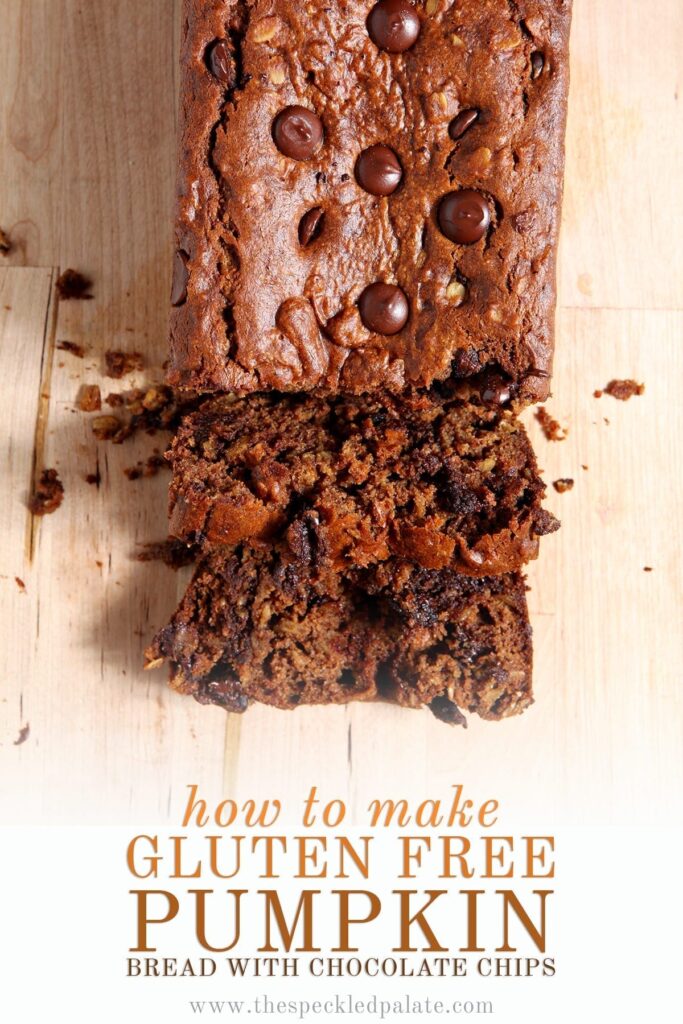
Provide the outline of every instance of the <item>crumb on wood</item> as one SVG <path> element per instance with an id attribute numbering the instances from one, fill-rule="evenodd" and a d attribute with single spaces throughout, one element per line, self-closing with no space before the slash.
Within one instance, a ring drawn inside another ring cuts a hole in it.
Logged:
<path id="1" fill-rule="evenodd" d="M 142 354 L 138 352 L 125 352 L 118 350 L 108 350 L 105 354 L 105 375 L 114 379 L 119 379 L 134 372 L 144 370 L 144 360 Z"/>
<path id="2" fill-rule="evenodd" d="M 85 480 L 89 485 L 93 485 L 99 488 L 101 481 L 101 476 L 98 463 L 95 473 L 90 473 L 85 476 Z"/>
<path id="3" fill-rule="evenodd" d="M 62 503 L 64 495 L 64 488 L 55 469 L 47 469 L 42 472 L 34 491 L 29 500 L 29 509 L 33 515 L 42 516 L 54 513 Z"/>
<path id="4" fill-rule="evenodd" d="M 545 536 L 553 533 L 557 531 L 561 528 L 561 523 L 552 513 L 545 509 L 539 509 L 536 515 L 534 523 L 534 531 L 537 536 Z"/>
<path id="5" fill-rule="evenodd" d="M 643 566 L 643 571 L 648 572 L 648 573 L 653 571 L 653 568 L 649 566 L 645 566 L 644 568 Z"/>
<path id="6" fill-rule="evenodd" d="M 544 407 L 540 407 L 535 411 L 535 416 L 545 436 L 548 441 L 561 441 L 565 440 L 568 434 L 568 429 L 562 428 L 559 422 L 551 416 Z"/>
<path id="7" fill-rule="evenodd" d="M 589 470 L 589 466 L 586 464 L 582 464 L 581 468 L 583 469 L 581 470 L 587 471 Z"/>
<path id="8" fill-rule="evenodd" d="M 574 480 L 571 478 L 559 478 L 553 482 L 553 488 L 559 493 L 564 493 L 571 490 L 574 486 Z"/>
<path id="9" fill-rule="evenodd" d="M 19 746 L 26 742 L 30 734 L 30 724 L 28 723 L 21 727 L 19 733 L 18 738 L 14 742 L 14 746 Z"/>
<path id="10" fill-rule="evenodd" d="M 98 568 L 103 568 L 103 562 L 100 560 L 95 560 L 95 563 Z"/>
<path id="11" fill-rule="evenodd" d="M 176 570 L 191 564 L 196 560 L 196 548 L 172 537 L 164 541 L 145 544 L 142 550 L 136 555 L 136 559 L 142 562 L 161 561 L 170 568 Z"/>
<path id="12" fill-rule="evenodd" d="M 78 409 L 83 412 L 96 412 L 101 410 L 102 405 L 100 389 L 98 385 L 94 385 L 82 384 L 77 395 L 76 404 Z"/>
<path id="13" fill-rule="evenodd" d="M 67 340 L 59 340 L 56 344 L 57 349 L 68 353 L 79 359 L 83 359 L 85 354 L 85 350 L 83 346 L 77 343 Z"/>
<path id="14" fill-rule="evenodd" d="M 26 585 L 24 581 L 19 577 L 15 575 L 15 581 L 19 590 L 22 592 L 26 592 Z"/>
<path id="15" fill-rule="evenodd" d="M 640 396 L 644 394 L 645 389 L 645 385 L 632 379 L 612 379 L 604 388 L 594 391 L 594 397 L 599 398 L 606 394 L 620 401 L 626 401 L 635 396 Z"/>
<path id="16" fill-rule="evenodd" d="M 155 476 L 163 469 L 171 469 L 166 459 L 156 450 L 146 461 L 138 461 L 135 466 L 125 468 L 123 472 L 129 480 L 133 481 L 141 478 L 150 478 Z"/>
<path id="17" fill-rule="evenodd" d="M 170 470 L 170 466 L 167 460 L 160 453 L 156 452 L 147 458 L 145 465 L 145 476 L 150 477 L 156 476 L 161 470 Z"/>
<path id="18" fill-rule="evenodd" d="M 145 388 L 136 388 L 124 392 L 108 394 L 104 400 L 109 407 L 121 411 L 116 416 L 112 415 L 97 417 L 91 425 L 96 438 L 119 444 L 141 431 L 153 436 L 158 431 L 173 431 L 177 428 L 182 418 L 198 405 L 198 396 L 192 393 L 181 394 L 164 385 L 152 385 Z"/>
<path id="19" fill-rule="evenodd" d="M 0 253 L 5 256 L 9 254 L 12 249 L 12 244 L 10 239 L 8 235 L 4 230 L 0 229 Z"/>
<path id="20" fill-rule="evenodd" d="M 87 276 L 73 269 L 69 268 L 62 273 L 57 280 L 56 285 L 56 289 L 60 300 L 88 300 L 94 298 L 90 290 L 93 283 Z"/>
<path id="21" fill-rule="evenodd" d="M 124 424 L 116 417 L 111 415 L 97 416 L 93 421 L 91 425 L 93 433 L 98 440 L 103 441 L 114 440 L 122 434 L 124 430 Z"/>

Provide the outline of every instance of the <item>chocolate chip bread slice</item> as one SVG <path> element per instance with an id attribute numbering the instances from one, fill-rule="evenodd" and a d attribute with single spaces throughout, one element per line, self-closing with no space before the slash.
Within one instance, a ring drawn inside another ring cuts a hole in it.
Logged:
<path id="1" fill-rule="evenodd" d="M 348 581 L 336 573 L 323 577 L 297 567 L 284 549 L 243 545 L 232 551 L 215 549 L 201 562 L 178 610 L 146 652 L 148 669 L 169 661 L 173 689 L 240 713 L 254 700 L 288 710 L 302 704 L 335 704 L 383 698 L 411 708 L 428 706 L 437 717 L 452 724 L 465 724 L 464 711 L 492 720 L 521 712 L 531 701 L 531 636 L 523 581 L 517 573 L 488 579 L 465 577 L 448 570 L 419 570 L 405 563 L 386 564 L 366 577 Z"/>
<path id="2" fill-rule="evenodd" d="M 323 579 L 293 563 L 288 552 L 277 547 L 240 545 L 232 551 L 223 548 L 211 551 L 198 565 L 191 583 L 171 622 L 158 633 L 146 656 L 148 668 L 166 660 L 171 664 L 171 688 L 193 695 L 200 703 L 213 703 L 240 713 L 253 700 L 285 709 L 301 704 L 339 703 L 376 697 L 376 670 L 381 651 L 373 625 L 364 606 L 357 606 L 352 589 L 335 573 Z"/>
<path id="3" fill-rule="evenodd" d="M 547 398 L 552 361 L 556 254 L 563 175 L 571 0 L 379 0 L 183 0 L 179 165 L 169 383 L 204 391 L 248 392 L 268 390 L 354 392 L 422 386 L 451 375 L 466 377 L 493 366 L 502 369 L 521 403 Z"/>
<path id="4" fill-rule="evenodd" d="M 170 506 L 171 534 L 207 546 L 218 544 L 233 545 L 242 541 L 283 539 L 297 562 L 337 571 L 366 566 L 400 555 L 432 570 L 449 566 L 474 576 L 513 571 L 537 555 L 540 536 L 557 528 L 557 521 L 540 507 L 545 491 L 529 441 L 520 422 L 508 410 L 434 390 L 421 394 L 320 398 L 313 396 L 252 396 L 238 401 L 225 396 L 208 401 L 183 423 L 169 453 L 173 469 Z"/>

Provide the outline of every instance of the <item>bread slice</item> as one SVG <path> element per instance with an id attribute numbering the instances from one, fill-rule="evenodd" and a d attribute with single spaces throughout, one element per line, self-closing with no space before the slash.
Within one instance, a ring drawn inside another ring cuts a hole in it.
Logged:
<path id="1" fill-rule="evenodd" d="M 199 700 L 242 713 L 254 701 L 289 710 L 302 704 L 341 704 L 356 700 L 387 699 L 411 708 L 427 706 L 442 720 L 463 725 L 465 711 L 493 720 L 521 712 L 531 701 L 531 636 L 523 580 L 517 573 L 481 579 L 446 570 L 423 570 L 397 560 L 349 578 L 337 573 L 319 574 L 298 564 L 284 546 L 242 546 L 214 549 L 200 563 L 177 611 L 146 652 L 148 669 L 170 662 L 172 687 Z"/>
<path id="2" fill-rule="evenodd" d="M 169 454 L 173 470 L 170 506 L 171 534 L 206 547 L 253 541 L 283 541 L 295 560 L 305 566 L 343 571 L 401 556 L 429 569 L 452 568 L 469 575 L 484 576 L 515 571 L 537 556 L 540 536 L 558 528 L 557 520 L 541 508 L 545 490 L 527 435 L 520 421 L 509 411 L 460 393 L 432 392 L 323 399 L 312 396 L 253 396 L 240 400 L 225 396 L 209 400 L 183 422 Z"/>

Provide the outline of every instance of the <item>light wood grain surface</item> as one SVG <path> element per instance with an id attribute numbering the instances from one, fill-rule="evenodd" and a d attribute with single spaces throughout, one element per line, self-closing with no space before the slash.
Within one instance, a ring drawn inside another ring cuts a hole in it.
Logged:
<path id="1" fill-rule="evenodd" d="M 312 784 L 362 810 L 372 795 L 436 794 L 461 780 L 478 793 L 497 796 L 518 821 L 659 821 L 683 784 L 681 578 L 683 300 L 681 59 L 683 8 L 677 0 L 657 0 L 647 7 L 651 31 L 644 31 L 641 3 L 575 0 L 565 213 L 561 254 L 556 373 L 549 410 L 570 428 L 566 442 L 550 444 L 527 415 L 546 478 L 574 477 L 573 491 L 548 497 L 564 528 L 546 542 L 529 575 L 536 648 L 536 705 L 520 719 L 451 731 L 424 713 L 379 706 L 299 710 L 290 714 L 257 707 L 240 719 L 169 693 L 161 676 L 140 672 L 143 645 L 173 607 L 187 576 L 133 558 L 140 544 L 164 537 L 166 476 L 129 483 L 122 471 L 161 442 L 147 436 L 119 446 L 98 445 L 73 401 L 82 381 L 122 389 L 102 376 L 103 352 L 113 347 L 143 350 L 148 364 L 143 379 L 158 378 L 165 345 L 173 192 L 179 0 L 0 0 L 0 225 L 11 235 L 14 250 L 0 262 L 0 346 L 3 530 L 0 536 L 0 628 L 3 662 L 0 702 L 0 797 L 5 821 L 150 824 L 176 820 L 188 782 L 199 784 L 207 797 L 275 795 L 296 798 Z M 57 466 L 67 492 L 63 506 L 55 515 L 37 521 L 25 508 L 32 481 L 44 466 Z M 54 278 L 69 265 L 94 278 L 93 302 L 56 302 Z M 592 394 L 614 376 L 645 381 L 645 395 L 624 403 Z M 63 338 L 88 347 L 82 362 L 55 346 Z M 99 466 L 99 489 L 83 480 Z"/>

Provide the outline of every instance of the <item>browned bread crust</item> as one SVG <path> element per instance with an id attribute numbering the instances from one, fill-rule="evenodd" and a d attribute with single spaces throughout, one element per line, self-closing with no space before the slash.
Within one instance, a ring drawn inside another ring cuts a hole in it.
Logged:
<path id="1" fill-rule="evenodd" d="M 464 0 L 414 5 L 421 25 L 417 42 L 403 53 L 389 53 L 373 43 L 366 26 L 371 0 L 308 0 L 184 0 L 176 251 L 169 379 L 172 384 L 206 391 L 303 390 L 362 392 L 381 386 L 395 390 L 493 367 L 504 374 L 520 404 L 547 397 L 552 361 L 556 250 L 563 175 L 570 0 Z M 309 160 L 294 160 L 276 148 L 273 121 L 285 107 L 297 104 L 317 113 L 325 131 L 322 145 Z M 490 225 L 473 244 L 453 243 L 439 228 L 439 204 L 447 194 L 471 188 L 481 197 Z M 361 319 L 357 301 L 367 285 L 379 281 L 399 285 L 409 302 L 406 326 L 391 335 L 370 330 Z M 404 172 L 399 187 L 389 196 L 370 195 L 355 179 L 358 155 L 376 143 L 392 148 Z M 302 245 L 298 231 L 304 215 L 322 210 L 313 239 Z"/>

